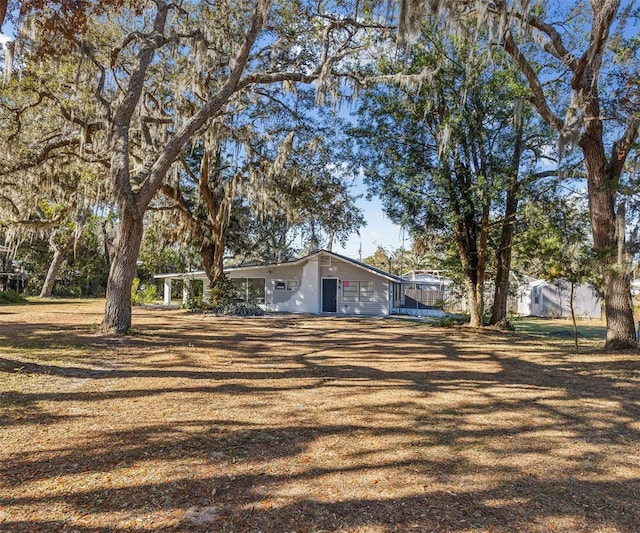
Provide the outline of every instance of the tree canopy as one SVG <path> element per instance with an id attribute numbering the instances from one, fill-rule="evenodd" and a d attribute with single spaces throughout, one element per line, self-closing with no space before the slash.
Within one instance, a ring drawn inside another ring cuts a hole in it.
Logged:
<path id="1" fill-rule="evenodd" d="M 361 145 L 352 167 L 364 167 L 373 193 L 381 195 L 392 218 L 412 226 L 412 231 L 454 240 L 476 325 L 482 322 L 485 280 L 494 275 L 496 287 L 492 320 L 504 319 L 510 258 L 518 206 L 533 180 L 553 174 L 563 177 L 581 160 L 587 185 L 592 243 L 602 275 L 608 324 L 607 348 L 637 347 L 628 279 L 632 273 L 625 219 L 631 194 L 640 126 L 638 71 L 640 42 L 632 28 L 638 17 L 632 1 L 542 2 L 458 0 L 388 3 L 332 0 L 271 3 L 267 0 L 227 3 L 108 0 L 92 2 L 69 0 L 0 1 L 0 24 L 14 24 L 18 38 L 5 49 L 15 75 L 6 78 L 0 97 L 1 147 L 0 205 L 14 219 L 36 221 L 38 201 L 82 223 L 75 205 L 91 204 L 88 210 L 113 209 L 115 232 L 107 253 L 110 266 L 103 330 L 123 334 L 131 325 L 131 287 L 149 208 L 176 208 L 219 237 L 199 239 L 200 252 L 217 266 L 237 223 L 252 230 L 235 234 L 248 256 L 269 240 L 285 255 L 286 235 L 298 230 L 311 240 L 339 241 L 363 222 L 345 180 L 345 167 L 338 166 L 333 134 L 311 123 L 323 113 L 319 104 L 339 104 L 344 96 L 356 102 L 363 123 L 351 130 Z M 53 254 L 64 245 L 61 232 L 50 239 Z M 555 132 L 556 148 L 548 137 L 549 130 Z"/>

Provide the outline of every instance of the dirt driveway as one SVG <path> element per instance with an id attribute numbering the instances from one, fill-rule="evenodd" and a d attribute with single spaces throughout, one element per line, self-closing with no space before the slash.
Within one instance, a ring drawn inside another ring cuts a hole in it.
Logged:
<path id="1" fill-rule="evenodd" d="M 0 307 L 0 531 L 15 532 L 373 532 L 411 531 L 494 532 L 635 532 L 640 530 L 640 369 L 638 354 L 608 355 L 595 350 L 572 355 L 570 342 L 541 343 L 523 335 L 436 328 L 398 320 L 280 315 L 242 319 L 196 315 L 177 310 L 134 309 L 135 335 L 119 339 L 98 333 L 103 301 Z"/>

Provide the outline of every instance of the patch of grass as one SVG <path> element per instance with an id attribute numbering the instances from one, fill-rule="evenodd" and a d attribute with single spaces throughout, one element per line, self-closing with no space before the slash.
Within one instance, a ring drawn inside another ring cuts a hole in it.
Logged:
<path id="1" fill-rule="evenodd" d="M 573 327 L 570 319 L 554 319 L 534 317 L 524 317 L 512 321 L 515 331 L 533 336 L 562 339 L 573 339 Z M 580 339 L 604 341 L 606 337 L 606 326 L 599 320 L 582 320 L 577 322 L 578 330 L 578 334 Z"/>
<path id="2" fill-rule="evenodd" d="M 93 304 L 98 300 L 89 298 L 59 298 L 55 297 L 49 298 L 41 298 L 32 296 L 25 299 L 25 303 L 31 305 L 35 305 L 42 306 L 68 304 L 74 306 L 89 304 Z"/>

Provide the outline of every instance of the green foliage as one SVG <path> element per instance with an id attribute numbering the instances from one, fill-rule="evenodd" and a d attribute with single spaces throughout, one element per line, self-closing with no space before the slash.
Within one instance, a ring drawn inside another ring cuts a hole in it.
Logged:
<path id="1" fill-rule="evenodd" d="M 131 297 L 133 305 L 140 305 L 152 303 L 157 297 L 157 289 L 155 285 L 150 283 L 141 283 L 139 278 L 134 278 L 132 285 L 132 293 Z"/>
<path id="2" fill-rule="evenodd" d="M 226 276 L 223 276 L 213 284 L 209 289 L 209 305 L 213 308 L 222 307 L 239 302 L 238 301 L 238 296 L 236 288 L 230 279 Z"/>
<path id="3" fill-rule="evenodd" d="M 189 270 L 199 263 L 199 258 L 196 253 L 197 246 L 193 247 L 191 242 L 177 242 L 175 235 L 177 228 L 175 223 L 171 223 L 161 213 L 152 210 L 145 214 L 145 230 L 139 256 L 137 271 L 137 277 L 144 282 L 151 282 L 155 274 L 174 272 L 184 272 Z"/>
<path id="4" fill-rule="evenodd" d="M 27 303 L 27 300 L 14 290 L 11 289 L 3 291 L 0 291 L 0 305 L 8 305 L 23 304 Z"/>
<path id="5" fill-rule="evenodd" d="M 523 218 L 519 235 L 514 245 L 514 250 L 517 267 L 531 275 L 552 281 L 563 280 L 577 284 L 588 283 L 595 287 L 601 286 L 601 278 L 596 256 L 592 250 L 588 211 L 577 199 L 558 196 L 547 196 L 536 202 L 527 203 L 522 210 Z"/>
<path id="6" fill-rule="evenodd" d="M 81 235 L 76 243 L 66 254 L 66 259 L 61 266 L 53 290 L 53 296 L 60 297 L 92 297 L 104 295 L 106 287 L 109 266 L 105 250 L 104 237 L 101 232 L 101 218 L 96 216 L 91 216 L 85 225 Z M 45 279 L 52 257 L 49 241 L 46 237 L 34 237 L 33 239 L 23 242 L 18 248 L 16 255 L 25 271 L 30 272 L 30 277 L 25 288 L 25 294 L 35 296 L 39 294 Z"/>
<path id="7" fill-rule="evenodd" d="M 443 270 L 442 264 L 439 261 L 429 257 L 417 251 L 414 245 L 411 249 L 399 248 L 387 251 L 379 245 L 373 255 L 363 258 L 362 262 L 396 275 L 402 275 L 408 271 L 423 270 Z"/>
<path id="8" fill-rule="evenodd" d="M 185 308 L 195 310 L 218 314 L 241 316 L 261 316 L 265 312 L 258 306 L 239 301 L 237 288 L 228 277 L 224 276 L 212 285 L 208 292 L 208 302 L 201 294 L 190 296 L 185 304 Z"/>
<path id="9" fill-rule="evenodd" d="M 448 315 L 440 319 L 435 322 L 434 325 L 440 327 L 454 327 L 459 326 L 463 324 L 468 321 L 468 317 L 463 316 L 459 317 L 450 315 Z"/>
<path id="10" fill-rule="evenodd" d="M 391 272 L 391 265 L 392 261 L 390 256 L 382 246 L 378 246 L 376 250 L 373 255 L 364 258 L 363 261 L 365 263 L 385 271 Z"/>

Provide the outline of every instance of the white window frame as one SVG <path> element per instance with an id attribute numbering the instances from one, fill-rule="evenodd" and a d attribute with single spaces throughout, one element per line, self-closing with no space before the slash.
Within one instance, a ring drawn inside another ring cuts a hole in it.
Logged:
<path id="1" fill-rule="evenodd" d="M 367 280 L 342 280 L 342 301 L 345 303 L 361 303 L 359 302 L 367 303 L 375 300 L 375 281 Z M 348 295 L 345 291 L 346 287 L 348 290 Z"/>

